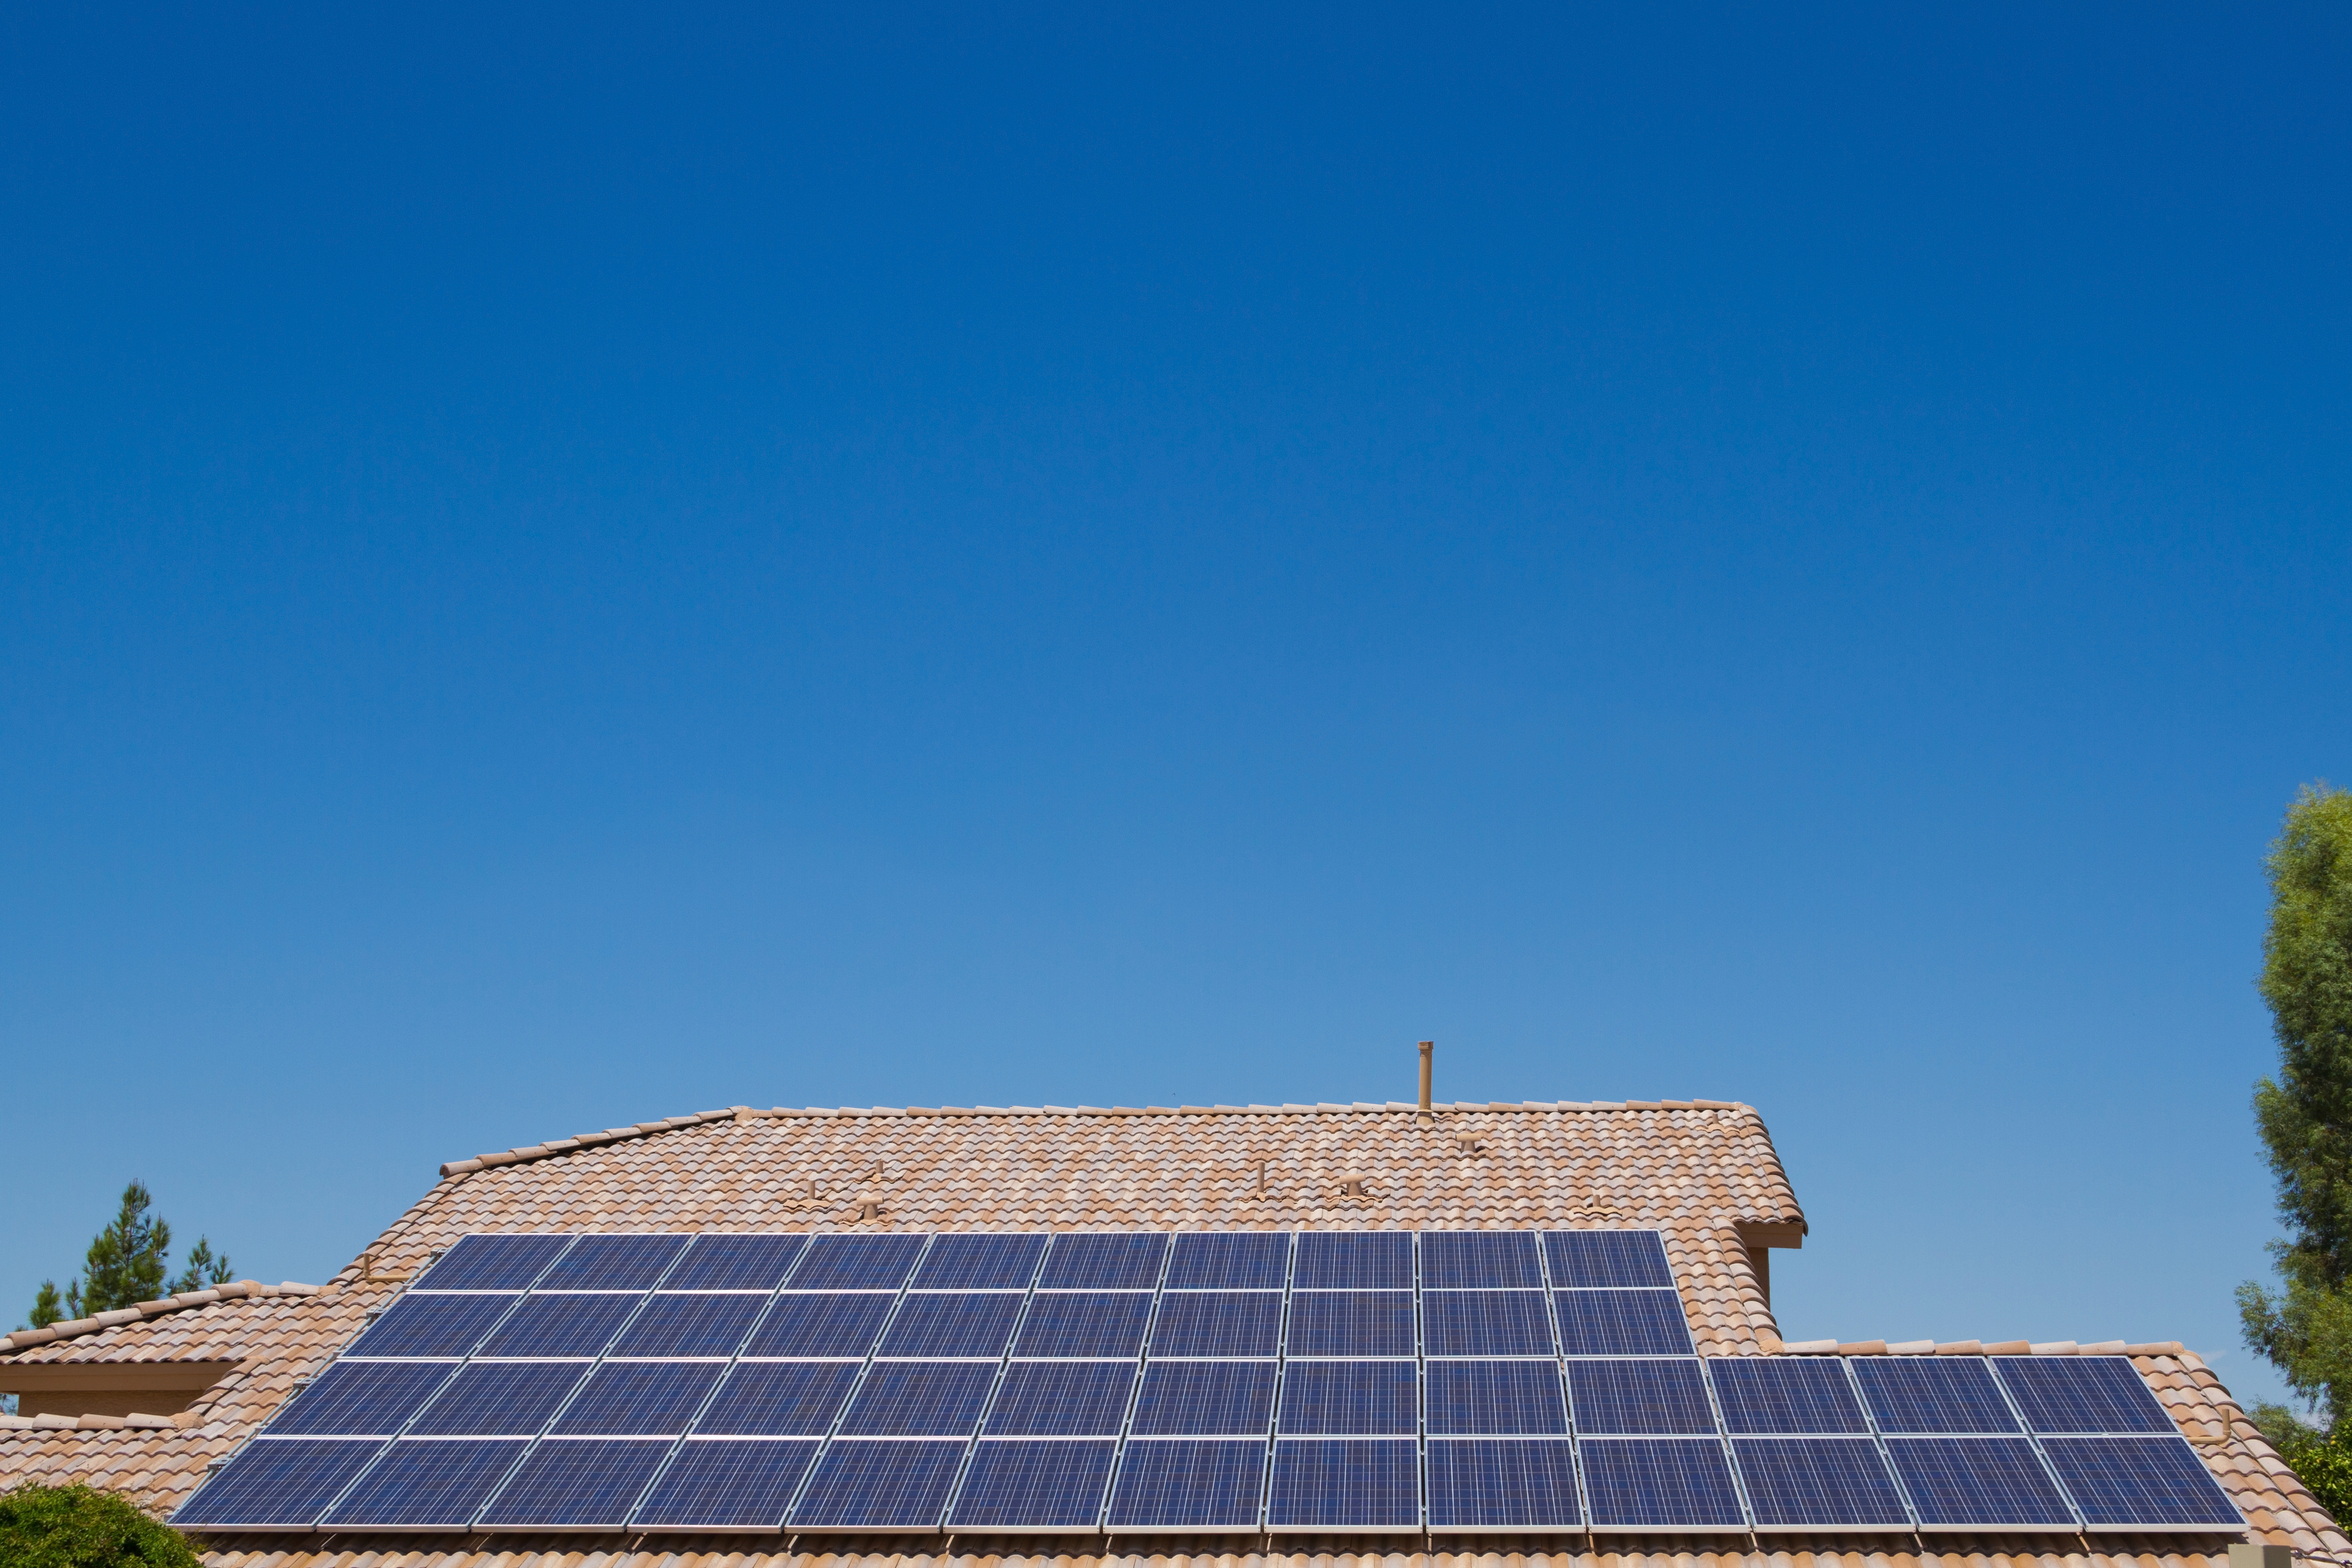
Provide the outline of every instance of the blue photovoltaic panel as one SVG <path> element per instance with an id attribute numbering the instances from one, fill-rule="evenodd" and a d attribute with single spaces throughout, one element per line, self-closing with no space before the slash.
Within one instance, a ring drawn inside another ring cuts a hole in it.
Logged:
<path id="1" fill-rule="evenodd" d="M 1406 1434 L 1416 1432 L 1416 1367 L 1409 1361 L 1291 1363 L 1286 1369 L 1281 1390 L 1281 1435 L 1322 1436 Z"/>
<path id="2" fill-rule="evenodd" d="M 2016 1433 L 2020 1427 L 1984 1361 L 1975 1357 L 1854 1357 L 1853 1371 L 1881 1432 L 1916 1434 Z"/>
<path id="3" fill-rule="evenodd" d="M 1036 1287 L 1041 1290 L 1156 1290 L 1171 1239 L 1163 1233 L 1064 1233 L 1055 1237 Z"/>
<path id="4" fill-rule="evenodd" d="M 1416 1444 L 1410 1440 L 1287 1440 L 1276 1445 L 1269 1503 L 1269 1527 L 1276 1529 L 1418 1530 L 1420 1523 Z"/>
<path id="5" fill-rule="evenodd" d="M 635 1529 L 772 1530 L 780 1527 L 792 1498 L 821 1446 L 816 1440 L 689 1441 L 680 1447 L 674 1460 L 647 1494 L 634 1521 Z"/>
<path id="6" fill-rule="evenodd" d="M 589 1368 L 588 1362 L 477 1362 L 464 1367 L 447 1388 L 433 1399 L 409 1430 L 418 1436 L 534 1436 Z"/>
<path id="7" fill-rule="evenodd" d="M 1713 1439 L 1629 1438 L 1580 1443 L 1593 1529 L 1742 1529 L 1747 1521 L 1720 1443 Z"/>
<path id="8" fill-rule="evenodd" d="M 1410 1290 L 1413 1283 L 1411 1232 L 1307 1232 L 1298 1237 L 1293 1281 L 1293 1290 Z"/>
<path id="9" fill-rule="evenodd" d="M 1139 1354 L 1151 1307 L 1151 1296 L 1145 1292 L 1103 1292 L 1094 1293 L 1041 1294 L 1033 1297 L 1012 1353 L 1017 1357 L 1077 1357 L 1131 1358 Z"/>
<path id="10" fill-rule="evenodd" d="M 627 1318 L 646 1298 L 640 1293 L 530 1295 L 497 1328 L 478 1352 L 480 1355 L 534 1357 L 593 1356 L 602 1351 Z"/>
<path id="11" fill-rule="evenodd" d="M 599 1366 L 550 1428 L 553 1434 L 588 1436 L 672 1436 L 683 1433 L 727 1368 L 718 1362 L 607 1362 Z"/>
<path id="12" fill-rule="evenodd" d="M 1163 1292 L 1151 1333 L 1150 1352 L 1154 1357 L 1272 1357 L 1279 1354 L 1283 1300 L 1278 1293 L 1265 1291 Z"/>
<path id="13" fill-rule="evenodd" d="M 1423 1351 L 1429 1356 L 1506 1357 L 1554 1355 L 1552 1333 L 1544 1294 L 1538 1291 L 1449 1291 L 1427 1292 L 1423 1297 Z"/>
<path id="14" fill-rule="evenodd" d="M 1734 1440 L 1734 1451 L 1759 1529 L 1808 1526 L 1910 1529 L 1910 1517 L 1875 1443 L 1867 1437 L 1752 1437 Z"/>
<path id="15" fill-rule="evenodd" d="M 648 1291 L 657 1284 L 691 1239 L 682 1235 L 583 1235 L 538 1280 L 537 1290 L 583 1290 Z"/>
<path id="16" fill-rule="evenodd" d="M 856 1382 L 859 1365 L 850 1362 L 740 1362 L 729 1374 L 715 1397 L 695 1425 L 700 1435 L 780 1437 L 822 1437 L 828 1432 Z"/>
<path id="17" fill-rule="evenodd" d="M 442 1441 L 401 1440 L 391 1444 L 383 1458 L 368 1471 L 323 1522 L 331 1526 L 368 1525 L 452 1529 L 464 1528 L 529 1444 L 520 1438 Z"/>
<path id="18" fill-rule="evenodd" d="M 1580 1528 L 1581 1523 L 1571 1442 L 1553 1440 L 1444 1440 L 1428 1444 L 1429 1524 L 1433 1531 L 1528 1531 Z"/>
<path id="19" fill-rule="evenodd" d="M 1717 1428 L 1696 1358 L 1675 1359 L 1586 1360 L 1568 1363 L 1573 1416 L 1578 1431 L 1589 1434 L 1664 1436 L 1713 1434 Z"/>
<path id="20" fill-rule="evenodd" d="M 2050 1438 L 2042 1447 L 2093 1528 L 2241 1528 L 2243 1522 L 2230 1500 L 2187 1442 L 2177 1435 L 2168 1437 L 2120 1436 Z"/>
<path id="21" fill-rule="evenodd" d="M 1734 1434 L 1862 1434 L 1870 1429 L 1841 1361 L 1833 1358 L 1728 1357 L 1708 1359 L 1706 1365 L 1727 1430 Z"/>
<path id="22" fill-rule="evenodd" d="M 1541 1289 L 1544 1283 L 1536 1239 L 1533 1232 L 1495 1231 L 1461 1232 L 1423 1231 L 1421 1238 L 1421 1285 L 1426 1290 L 1475 1289 L 1480 1290 Z"/>
<path id="23" fill-rule="evenodd" d="M 1885 1448 L 1925 1528 L 1979 1526 L 2074 1529 L 2074 1512 L 2050 1479 L 2031 1443 L 2022 1437 L 1929 1437 L 1888 1438 Z"/>
<path id="24" fill-rule="evenodd" d="M 804 1249 L 788 1280 L 789 1289 L 799 1291 L 898 1290 L 914 1270 L 925 1239 L 924 1236 L 905 1234 L 824 1234 L 814 1237 Z"/>
<path id="25" fill-rule="evenodd" d="M 343 1434 L 389 1436 L 397 1433 L 457 1368 L 450 1362 L 354 1362 L 346 1360 L 334 1364 L 282 1407 L 269 1427 L 273 1435 Z"/>
<path id="26" fill-rule="evenodd" d="M 940 1522 L 965 1449 L 961 1441 L 834 1442 L 821 1461 L 790 1521 L 794 1530 L 859 1529 L 929 1530 Z"/>
<path id="27" fill-rule="evenodd" d="M 1001 1359 L 1023 1306 L 1023 1296 L 1009 1292 L 908 1295 L 883 1339 L 877 1354 L 887 1357 Z"/>
<path id="28" fill-rule="evenodd" d="M 619 1528 L 671 1448 L 667 1441 L 590 1439 L 542 1442 L 500 1489 L 480 1518 L 481 1526 L 529 1527 Z"/>
<path id="29" fill-rule="evenodd" d="M 1689 1355 L 1695 1351 L 1678 1293 L 1666 1291 L 1555 1291 L 1554 1301 L 1564 1355 Z"/>
<path id="30" fill-rule="evenodd" d="M 983 1441 L 978 1444 L 948 1521 L 950 1529 L 1093 1530 L 1098 1518 L 1117 1446 L 1113 1440 L 1092 1441 Z"/>
<path id="31" fill-rule="evenodd" d="M 414 1282 L 414 1290 L 495 1290 L 518 1291 L 531 1284 L 572 1239 L 566 1236 L 465 1236 Z"/>
<path id="32" fill-rule="evenodd" d="M 1136 1434 L 1176 1436 L 1264 1435 L 1269 1427 L 1277 1377 L 1277 1364 L 1265 1361 L 1155 1363 L 1147 1366 L 1131 1427 Z"/>
<path id="33" fill-rule="evenodd" d="M 1255 1527 L 1264 1484 L 1266 1445 L 1259 1440 L 1129 1441 L 1121 1458 L 1107 1520 L 1111 1530 L 1135 1531 L 1246 1530 Z"/>
<path id="34" fill-rule="evenodd" d="M 436 1295 L 410 1292 L 398 1299 L 345 1353 L 349 1356 L 439 1357 L 462 1356 L 471 1353 L 518 1299 L 516 1295 Z"/>
<path id="35" fill-rule="evenodd" d="M 214 1473 L 172 1517 L 179 1527 L 307 1527 L 386 1445 L 376 1441 L 287 1440 L 265 1438 L 247 1445 L 222 1469 Z"/>
<path id="36" fill-rule="evenodd" d="M 697 1238 L 686 1257 L 663 1282 L 671 1291 L 772 1291 L 782 1281 L 808 1239 L 800 1234 L 718 1235 L 705 1234 Z"/>
<path id="37" fill-rule="evenodd" d="M 1654 1231 L 1574 1230 L 1548 1232 L 1544 1239 L 1552 1283 L 1556 1289 L 1587 1289 L 1674 1288 L 1675 1282 L 1659 1234 Z"/>
<path id="38" fill-rule="evenodd" d="M 1008 1369 L 986 1419 L 983 1433 L 987 1437 L 1117 1436 L 1120 1431 L 1136 1379 L 1137 1364 L 1129 1362 L 1014 1362 Z"/>
<path id="39" fill-rule="evenodd" d="M 759 1357 L 864 1358 L 876 1343 L 894 1305 L 894 1297 L 881 1293 L 820 1293 L 803 1295 L 790 1292 L 776 1297 L 773 1306 L 742 1350 L 743 1355 Z"/>
<path id="40" fill-rule="evenodd" d="M 1549 1360 L 1431 1362 L 1426 1366 L 1426 1427 L 1429 1433 L 1477 1436 L 1564 1434 L 1570 1430 L 1557 1364 Z"/>
<path id="41" fill-rule="evenodd" d="M 1291 1357 L 1412 1357 L 1415 1353 L 1411 1291 L 1299 1291 L 1293 1294 L 1286 1347 Z"/>
<path id="42" fill-rule="evenodd" d="M 758 1294 L 664 1294 L 656 1295 L 610 1347 L 614 1356 L 728 1357 L 736 1353 L 769 1300 Z"/>
<path id="43" fill-rule="evenodd" d="M 1044 1234 L 942 1234 L 935 1237 L 913 1281 L 914 1290 L 1025 1291 L 1031 1283 L 1048 1239 Z"/>
<path id="44" fill-rule="evenodd" d="M 2105 1434 L 2141 1433 L 2177 1435 L 2176 1426 L 2127 1359 L 2108 1356 L 2004 1356 L 1990 1363 L 2025 1416 L 2028 1428 L 2038 1433 Z"/>
<path id="45" fill-rule="evenodd" d="M 1282 1290 L 1287 1277 L 1290 1236 L 1286 1232 L 1181 1233 L 1175 1239 L 1165 1287 L 1171 1291 L 1212 1290 Z"/>
<path id="46" fill-rule="evenodd" d="M 998 1370 L 994 1363 L 949 1362 L 877 1362 L 853 1400 L 839 1428 L 844 1436 L 885 1437 L 967 1437 L 975 1430 Z"/>

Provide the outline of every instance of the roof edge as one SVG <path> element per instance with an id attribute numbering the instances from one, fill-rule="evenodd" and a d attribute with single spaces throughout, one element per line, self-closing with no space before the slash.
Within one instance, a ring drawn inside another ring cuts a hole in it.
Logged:
<path id="1" fill-rule="evenodd" d="M 222 1301 L 258 1298 L 305 1297 L 319 1293 L 321 1287 L 289 1281 L 274 1286 L 249 1280 L 142 1302 L 87 1318 L 61 1322 L 44 1328 L 20 1330 L 0 1338 L 1 1355 L 174 1312 L 209 1306 Z"/>
<path id="2" fill-rule="evenodd" d="M 1780 1343 L 1780 1354 L 1801 1355 L 1872 1356 L 1878 1355 L 2069 1355 L 2179 1356 L 2190 1354 L 2180 1342 L 2126 1343 L 2119 1340 L 2088 1343 L 2068 1341 L 2032 1343 L 2025 1341 L 1985 1342 L 1979 1340 L 1940 1343 L 1928 1340 L 1891 1343 L 1883 1340 L 1844 1343 L 1824 1340 Z"/>

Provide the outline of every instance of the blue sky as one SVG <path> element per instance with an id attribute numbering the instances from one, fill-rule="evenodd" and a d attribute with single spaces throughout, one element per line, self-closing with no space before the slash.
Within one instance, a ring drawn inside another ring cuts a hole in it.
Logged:
<path id="1" fill-rule="evenodd" d="M 13 1321 L 142 1176 L 172 1221 L 267 1280 L 324 1278 L 428 1186 L 442 1159 L 721 1104 L 1089 1103 L 1408 1098 L 1418 1038 L 1437 1039 L 1441 1098 L 1738 1097 L 1764 1112 L 1815 1231 L 1774 1279 L 1790 1336 L 2185 1339 L 2251 1396 L 2276 1387 L 2238 1348 L 2230 1296 L 2275 1229 L 2246 1097 L 2273 1054 L 2256 995 L 2263 846 L 2300 782 L 2352 779 L 2346 13 L 2340 6 L 1875 9 L 896 8 L 886 13 L 599 6 L 26 10 L 8 18 L 0 132 L 0 1025 L 15 1198 L 0 1217 L 0 1301 Z"/>

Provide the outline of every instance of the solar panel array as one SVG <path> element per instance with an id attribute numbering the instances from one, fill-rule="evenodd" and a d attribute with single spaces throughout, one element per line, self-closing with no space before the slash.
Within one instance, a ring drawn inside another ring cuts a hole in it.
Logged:
<path id="1" fill-rule="evenodd" d="M 468 1236 L 439 1259 L 177 1511 L 175 1524 L 215 1530 L 763 1531 L 1634 1533 L 1917 1531 L 2238 1530 L 2243 1522 L 2126 1360 L 2108 1357 L 1698 1358 L 1658 1233 L 1654 1231 Z"/>

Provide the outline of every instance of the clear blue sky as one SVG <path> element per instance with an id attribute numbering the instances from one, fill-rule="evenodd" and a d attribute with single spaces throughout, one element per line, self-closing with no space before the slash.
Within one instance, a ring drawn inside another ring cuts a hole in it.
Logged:
<path id="1" fill-rule="evenodd" d="M 1438 1039 L 1441 1098 L 1739 1097 L 1762 1108 L 1815 1229 L 1775 1277 L 1791 1336 L 2183 1338 L 2258 1395 L 2228 1298 L 2275 1228 L 2246 1096 L 2273 1054 L 2256 994 L 2263 848 L 2298 783 L 2352 777 L 2352 331 L 2347 331 L 2352 11 L 2318 4 L 2249 8 L 1680 9 L 855 8 L 38 8 L 8 16 L 0 110 L 0 1031 L 11 1183 L 0 1226 L 0 1306 L 13 1322 L 142 1175 L 173 1223 L 265 1279 L 325 1277 L 429 1186 L 442 1159 L 714 1105 L 1375 1100 L 1412 1094 L 1415 1039 Z"/>

